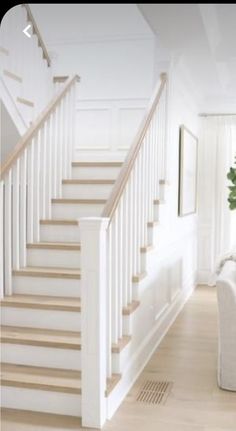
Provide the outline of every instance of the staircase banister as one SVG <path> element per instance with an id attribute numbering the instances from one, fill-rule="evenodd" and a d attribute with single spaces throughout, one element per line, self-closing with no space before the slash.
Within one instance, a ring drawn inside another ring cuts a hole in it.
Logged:
<path id="1" fill-rule="evenodd" d="M 101 217 L 107 217 L 110 219 L 110 223 L 117 207 L 127 182 L 129 177 L 142 144 L 144 138 L 151 120 L 162 94 L 164 88 L 167 81 L 167 73 L 161 73 L 160 75 L 161 85 L 159 81 L 157 86 L 154 91 L 153 95 L 147 108 L 144 118 L 136 135 L 130 149 L 124 162 L 119 175 L 116 181 L 111 194 L 106 204 Z"/>
<path id="2" fill-rule="evenodd" d="M 33 28 L 33 32 L 37 35 L 38 41 L 39 46 L 41 47 L 43 52 L 43 56 L 46 60 L 49 68 L 51 64 L 51 61 L 46 47 L 43 40 L 40 32 L 37 25 L 31 10 L 29 4 L 22 4 L 23 7 L 25 7 L 27 13 L 27 17 L 28 19 L 31 23 Z"/>
<path id="3" fill-rule="evenodd" d="M 49 103 L 45 109 L 41 113 L 35 121 L 29 128 L 26 132 L 20 139 L 18 143 L 13 150 L 1 167 L 1 179 L 9 170 L 20 155 L 31 141 L 31 140 L 43 124 L 47 120 L 51 113 L 59 103 L 66 93 L 71 87 L 75 82 L 80 82 L 80 77 L 77 75 L 73 76 L 68 82 L 66 82 L 62 89 L 57 93 Z"/>

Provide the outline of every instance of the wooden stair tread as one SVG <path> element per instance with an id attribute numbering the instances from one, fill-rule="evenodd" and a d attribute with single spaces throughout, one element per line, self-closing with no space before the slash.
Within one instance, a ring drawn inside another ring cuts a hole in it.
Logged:
<path id="1" fill-rule="evenodd" d="M 81 336 L 80 332 L 44 329 L 23 327 L 3 326 L 1 328 L 1 341 L 6 343 L 38 346 L 60 348 L 76 350 L 80 350 L 81 348 L 80 336 Z"/>
<path id="2" fill-rule="evenodd" d="M 161 199 L 154 199 L 153 203 L 155 204 L 153 205 L 160 205 L 165 204 L 165 200 Z"/>
<path id="3" fill-rule="evenodd" d="M 40 220 L 40 224 L 43 225 L 78 225 L 79 223 L 79 221 L 78 220 L 62 219 L 42 219 L 44 220 Z"/>
<path id="4" fill-rule="evenodd" d="M 121 167 L 123 163 L 124 162 L 110 161 L 105 161 L 107 162 L 101 161 L 102 162 L 95 161 L 97 162 L 72 162 L 72 167 Z"/>
<path id="5" fill-rule="evenodd" d="M 125 315 L 129 315 L 133 313 L 138 307 L 140 305 L 140 301 L 134 300 L 132 302 L 125 307 L 123 307 L 122 314 Z"/>
<path id="6" fill-rule="evenodd" d="M 60 370 L 38 367 L 1 363 L 1 384 L 6 386 L 35 389 L 60 392 L 73 393 L 81 394 L 81 373 L 77 371 L 65 370 Z"/>
<path id="7" fill-rule="evenodd" d="M 170 182 L 168 180 L 164 179 L 160 179 L 159 182 L 160 185 L 170 185 Z"/>
<path id="8" fill-rule="evenodd" d="M 161 223 L 157 220 L 153 220 L 155 221 L 150 221 L 147 223 L 148 227 L 153 227 L 158 225 L 159 224 Z"/>
<path id="9" fill-rule="evenodd" d="M 81 275 L 80 270 L 76 269 L 61 268 L 39 267 L 33 267 L 29 266 L 31 267 L 25 267 L 18 270 L 13 270 L 12 274 L 14 275 L 12 276 L 27 276 L 40 277 L 59 278 L 80 279 Z"/>
<path id="10" fill-rule="evenodd" d="M 144 279 L 147 275 L 147 272 L 146 271 L 142 271 L 144 272 L 134 275 L 133 274 L 132 281 L 132 282 L 137 283 Z"/>
<path id="11" fill-rule="evenodd" d="M 79 251 L 81 248 L 81 247 L 80 243 L 76 243 L 56 242 L 48 242 L 44 241 L 44 242 L 33 243 L 27 244 L 27 249 L 44 249 L 71 250 L 75 250 Z"/>
<path id="12" fill-rule="evenodd" d="M 43 429 L 45 428 L 49 430 L 54 431 L 61 429 L 74 430 L 78 431 L 81 427 L 81 418 L 72 416 L 57 414 L 24 410 L 2 407 L 1 410 L 1 418 L 3 422 L 5 421 L 12 422 L 17 424 L 16 430 L 21 426 L 23 425 L 23 429 L 26 429 L 26 425 L 30 426 L 31 429 Z"/>
<path id="13" fill-rule="evenodd" d="M 110 185 L 115 183 L 115 180 L 111 179 L 64 179 L 66 180 L 62 180 L 62 184 L 66 184 L 85 185 L 102 185 L 106 184 Z"/>
<path id="14" fill-rule="evenodd" d="M 51 199 L 52 204 L 53 203 L 70 204 L 104 204 L 108 201 L 105 199 L 85 199 L 67 198 L 55 198 Z"/>
<path id="15" fill-rule="evenodd" d="M 118 343 L 113 343 L 112 346 L 112 353 L 120 353 L 128 344 L 131 340 L 131 336 L 124 336 L 118 340 Z"/>
<path id="16" fill-rule="evenodd" d="M 81 312 L 81 303 L 80 298 L 65 297 L 61 297 L 38 295 L 15 294 L 10 296 L 5 296 L 3 300 L 0 303 L 0 304 L 3 307 L 26 308 L 37 309 L 65 311 Z"/>
<path id="17" fill-rule="evenodd" d="M 150 244 L 144 247 L 141 247 L 140 249 L 141 253 L 146 253 L 154 249 L 154 248 L 153 244 Z"/>

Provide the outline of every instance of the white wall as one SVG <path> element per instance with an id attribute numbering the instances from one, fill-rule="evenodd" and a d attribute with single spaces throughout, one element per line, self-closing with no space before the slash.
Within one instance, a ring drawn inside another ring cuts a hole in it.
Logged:
<path id="1" fill-rule="evenodd" d="M 17 5 L 12 8 L 5 14 L 1 23 L 0 32 L 0 63 L 1 85 L 3 88 L 1 95 L 3 102 L 10 112 L 10 105 L 14 105 L 14 110 L 17 110 L 18 115 L 22 120 L 26 127 L 30 125 L 44 108 L 51 98 L 53 93 L 51 70 L 43 56 L 42 48 L 38 44 L 39 40 L 37 34 L 32 34 L 30 38 L 23 33 L 23 29 L 29 24 L 27 17 L 27 10 L 21 5 Z"/>
<path id="2" fill-rule="evenodd" d="M 0 128 L 1 133 L 0 138 L 1 155 L 0 156 L 0 163 L 3 163 L 8 155 L 13 149 L 17 143 L 20 138 L 20 135 L 17 129 L 10 116 L 2 102 L 0 104 L 0 111 L 1 115 L 0 122 L 1 127 Z"/>
<path id="3" fill-rule="evenodd" d="M 158 240 L 159 246 L 158 248 L 161 254 L 168 250 L 167 255 L 172 254 L 174 249 L 176 252 L 176 259 L 181 261 L 181 265 L 186 277 L 192 279 L 196 279 L 197 265 L 197 229 L 198 217 L 197 213 L 182 217 L 178 217 L 178 187 L 179 165 L 179 129 L 181 124 L 185 125 L 197 138 L 199 134 L 198 100 L 194 97 L 194 93 L 190 82 L 187 81 L 185 72 L 181 63 L 176 64 L 172 62 L 169 72 L 169 112 L 168 143 L 167 172 L 167 178 L 170 183 L 168 190 L 166 207 L 165 211 L 166 215 L 164 219 L 165 224 L 163 232 Z M 191 252 L 186 257 L 182 245 L 186 243 L 191 248 Z M 191 261 L 185 262 L 184 263 L 184 256 Z"/>
<path id="4" fill-rule="evenodd" d="M 50 47 L 54 54 L 54 75 L 66 75 L 76 73 L 82 78 L 78 87 L 77 112 L 77 145 L 78 151 L 110 151 L 114 154 L 125 154 L 131 143 L 143 115 L 153 87 L 154 55 L 155 46 L 154 38 L 125 40 L 121 38 L 116 40 L 106 40 L 98 42 L 90 42 L 71 44 L 59 44 Z"/>

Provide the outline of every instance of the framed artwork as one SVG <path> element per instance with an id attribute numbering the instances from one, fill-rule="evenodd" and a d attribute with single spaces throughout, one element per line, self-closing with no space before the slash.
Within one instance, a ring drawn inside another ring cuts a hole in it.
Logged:
<path id="1" fill-rule="evenodd" d="M 179 182 L 178 205 L 178 216 L 184 216 L 192 214 L 196 212 L 197 190 L 197 163 L 198 143 L 198 139 L 193 135 L 191 131 L 187 129 L 184 125 L 180 125 L 179 142 Z"/>

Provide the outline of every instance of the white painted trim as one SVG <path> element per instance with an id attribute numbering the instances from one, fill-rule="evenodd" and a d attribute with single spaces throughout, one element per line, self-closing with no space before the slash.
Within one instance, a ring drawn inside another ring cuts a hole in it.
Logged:
<path id="1" fill-rule="evenodd" d="M 76 147 L 75 150 L 82 151 L 94 151 L 98 150 L 99 151 L 110 150 L 110 147 L 108 146 L 93 146 L 95 147 L 89 146 L 90 147 L 86 146 L 78 146 L 80 147 Z"/>
<path id="2" fill-rule="evenodd" d="M 158 346 L 180 312 L 188 299 L 191 295 L 195 288 L 195 285 L 183 290 L 181 295 L 176 296 L 176 298 L 165 313 L 161 315 L 154 327 L 142 344 L 140 344 L 139 348 L 129 363 L 126 369 L 123 373 L 122 379 L 108 398 L 107 405 L 108 419 L 110 419 L 117 409 L 137 379 Z"/>
<path id="3" fill-rule="evenodd" d="M 81 406 L 82 422 L 82 426 L 87 427 L 102 428 L 105 422 L 107 414 L 106 409 L 106 400 L 105 396 L 106 384 L 107 355 L 106 348 L 106 313 L 103 311 L 106 310 L 106 264 L 107 260 L 106 255 L 106 231 L 109 219 L 98 217 L 79 218 L 79 224 L 81 239 L 81 261 L 82 275 L 81 282 L 82 286 L 81 291 L 81 301 L 83 305 L 81 312 L 81 326 L 82 336 L 81 340 L 83 347 L 81 352 L 82 358 L 82 401 Z"/>
<path id="4" fill-rule="evenodd" d="M 79 97 L 78 96 L 76 109 L 79 109 L 79 106 L 77 106 L 81 103 L 88 102 L 112 102 L 115 101 L 113 102 L 131 101 L 129 102 L 137 101 L 141 103 L 145 102 L 148 103 L 149 99 L 148 97 L 143 98 L 137 97 L 125 97 L 125 96 L 121 98 L 114 97 L 100 98 L 83 98 Z M 142 106 L 139 108 L 143 108 L 143 104 Z M 92 108 L 87 108 L 90 109 Z"/>
<path id="5" fill-rule="evenodd" d="M 48 44 L 49 49 L 52 49 L 57 46 L 80 44 L 109 43 L 117 42 L 117 43 L 125 41 L 149 40 L 153 41 L 155 37 L 151 35 L 139 33 L 136 34 L 130 35 L 105 35 L 101 36 L 97 35 L 92 35 L 89 37 L 83 37 L 81 40 L 78 36 L 78 38 L 59 39 L 48 42 L 47 46 Z"/>

